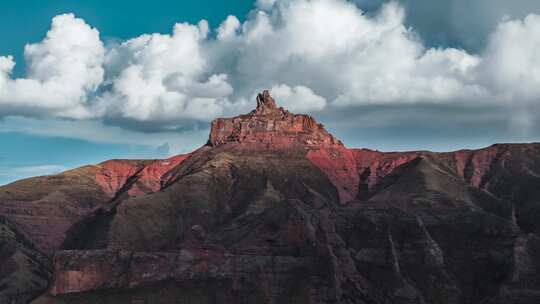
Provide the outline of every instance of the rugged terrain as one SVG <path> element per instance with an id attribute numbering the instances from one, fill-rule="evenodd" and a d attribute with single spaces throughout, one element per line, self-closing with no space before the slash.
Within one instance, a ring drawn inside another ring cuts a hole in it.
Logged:
<path id="1" fill-rule="evenodd" d="M 417 152 L 391 153 L 347 148 L 310 116 L 293 114 L 277 106 L 268 93 L 264 92 L 257 97 L 257 108 L 249 114 L 213 121 L 208 144 L 189 154 L 155 161 L 114 160 L 53 175 L 22 180 L 0 188 L 0 303 L 68 304 L 79 303 L 417 303 L 531 304 L 540 302 L 540 144 L 499 144 L 475 151 L 467 150 L 447 153 Z"/>

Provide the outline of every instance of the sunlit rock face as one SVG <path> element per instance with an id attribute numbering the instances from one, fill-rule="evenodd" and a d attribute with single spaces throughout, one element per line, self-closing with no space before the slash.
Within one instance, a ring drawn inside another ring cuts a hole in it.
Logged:
<path id="1" fill-rule="evenodd" d="M 256 109 L 246 115 L 242 115 L 232 118 L 221 118 L 217 119 L 212 122 L 210 136 L 208 144 L 212 146 L 217 146 L 229 143 L 246 143 L 258 144 L 270 148 L 281 148 L 293 145 L 326 146 L 342 146 L 342 143 L 325 130 L 323 125 L 317 123 L 315 119 L 308 115 L 291 113 L 278 106 L 267 90 L 257 96 L 257 105 Z"/>
<path id="2" fill-rule="evenodd" d="M 441 153 L 423 151 L 403 152 L 384 152 L 346 147 L 308 115 L 290 113 L 279 106 L 266 90 L 258 95 L 255 109 L 248 114 L 214 120 L 207 144 L 191 153 L 160 160 L 112 160 L 50 176 L 27 179 L 0 188 L 0 303 L 66 304 L 137 303 L 380 303 L 531 304 L 540 302 L 540 144 L 498 144 L 483 149 Z"/>

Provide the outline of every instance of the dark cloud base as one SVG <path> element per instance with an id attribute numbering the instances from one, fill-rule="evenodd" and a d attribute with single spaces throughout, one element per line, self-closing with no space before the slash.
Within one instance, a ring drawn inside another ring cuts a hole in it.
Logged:
<path id="1" fill-rule="evenodd" d="M 424 104 L 415 105 L 391 105 L 358 107 L 353 110 L 341 111 L 319 115 L 323 121 L 335 122 L 327 124 L 327 128 L 339 137 L 350 147 L 369 148 L 387 151 L 422 150 L 445 151 L 482 147 L 497 143 L 540 141 L 540 121 L 538 113 L 529 112 L 530 122 L 525 126 L 515 126 L 514 120 L 520 121 L 522 118 L 516 116 L 509 107 L 484 107 L 463 105 L 459 106 Z"/>

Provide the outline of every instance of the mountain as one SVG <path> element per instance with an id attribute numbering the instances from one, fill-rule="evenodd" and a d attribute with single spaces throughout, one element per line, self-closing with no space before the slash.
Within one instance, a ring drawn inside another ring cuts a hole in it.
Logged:
<path id="1" fill-rule="evenodd" d="M 465 150 L 447 153 L 417 152 L 390 153 L 346 147 L 311 116 L 291 113 L 278 106 L 267 91 L 257 96 L 257 108 L 248 114 L 213 121 L 207 144 L 191 153 L 162 160 L 112 160 L 54 175 L 25 179 L 0 188 L 0 302 L 44 304 L 151 303 L 424 303 L 527 304 L 540 303 L 540 144 L 499 144 L 478 150 Z"/>

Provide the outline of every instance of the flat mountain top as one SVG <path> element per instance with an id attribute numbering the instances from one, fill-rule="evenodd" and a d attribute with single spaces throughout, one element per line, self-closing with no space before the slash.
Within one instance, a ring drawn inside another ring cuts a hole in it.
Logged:
<path id="1" fill-rule="evenodd" d="M 278 108 L 275 101 L 270 95 L 267 90 L 257 96 L 257 108 L 248 114 L 230 118 L 221 118 L 214 120 L 211 124 L 211 129 L 208 144 L 212 146 L 217 146 L 229 143 L 250 143 L 268 147 L 287 147 L 295 145 L 324 146 L 342 146 L 342 143 L 325 130 L 324 126 L 308 115 L 291 113 L 281 107 Z"/>

